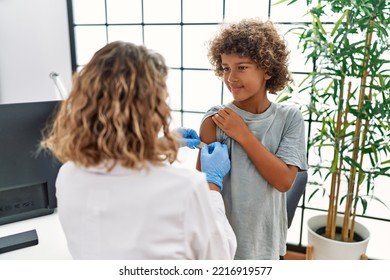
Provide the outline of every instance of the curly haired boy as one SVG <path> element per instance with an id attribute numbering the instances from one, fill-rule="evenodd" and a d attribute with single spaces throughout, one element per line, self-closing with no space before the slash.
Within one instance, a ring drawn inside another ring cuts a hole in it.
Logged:
<path id="1" fill-rule="evenodd" d="M 304 120 L 301 113 L 295 106 L 274 103 L 269 100 L 267 93 L 275 94 L 283 89 L 292 81 L 288 69 L 288 57 L 289 53 L 284 40 L 278 33 L 273 23 L 269 21 L 264 22 L 256 19 L 244 19 L 239 22 L 222 24 L 218 33 L 210 42 L 208 55 L 216 75 L 221 78 L 233 96 L 233 101 L 227 104 L 215 106 L 208 110 L 203 118 L 200 130 L 200 137 L 203 142 L 210 143 L 217 141 L 228 145 L 231 163 L 231 169 L 224 179 L 223 197 L 228 218 L 236 235 L 238 244 L 235 259 L 278 259 L 286 253 L 287 218 L 286 201 L 286 193 L 294 182 L 298 170 L 307 170 Z M 199 159 L 196 167 L 200 169 Z"/>

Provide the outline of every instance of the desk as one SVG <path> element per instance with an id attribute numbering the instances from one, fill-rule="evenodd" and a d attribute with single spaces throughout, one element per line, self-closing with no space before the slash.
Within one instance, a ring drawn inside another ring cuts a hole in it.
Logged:
<path id="1" fill-rule="evenodd" d="M 36 245 L 0 254 L 0 261 L 3 260 L 67 260 L 72 259 L 70 254 L 68 251 L 65 237 L 58 218 L 57 210 L 55 210 L 53 214 L 43 216 L 26 220 L 3 225 L 0 225 L 0 237 L 1 237 L 35 229 L 37 231 L 38 239 L 38 244 Z"/>

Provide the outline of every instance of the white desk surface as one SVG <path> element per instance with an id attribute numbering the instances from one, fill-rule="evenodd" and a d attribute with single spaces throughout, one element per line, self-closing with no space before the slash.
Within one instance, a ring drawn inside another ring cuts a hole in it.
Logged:
<path id="1" fill-rule="evenodd" d="M 47 215 L 26 220 L 3 225 L 0 225 L 0 237 L 14 234 L 35 229 L 37 231 L 38 239 L 38 244 L 33 246 L 28 247 L 0 254 L 0 260 L 67 260 L 72 259 L 70 254 L 68 251 L 65 237 L 60 224 L 56 210 L 53 214 Z"/>

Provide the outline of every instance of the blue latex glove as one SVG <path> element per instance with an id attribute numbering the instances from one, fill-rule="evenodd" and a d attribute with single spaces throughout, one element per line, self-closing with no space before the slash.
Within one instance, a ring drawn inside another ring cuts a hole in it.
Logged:
<path id="1" fill-rule="evenodd" d="M 223 177 L 229 172 L 230 168 L 230 161 L 228 153 L 227 145 L 223 144 L 219 142 L 214 142 L 208 145 L 203 144 L 201 151 L 201 167 L 202 171 L 206 174 L 207 181 L 215 184 L 220 187 L 221 192 L 223 188 Z"/>
<path id="2" fill-rule="evenodd" d="M 175 130 L 182 135 L 182 139 L 180 139 L 181 148 L 182 147 L 188 147 L 192 149 L 195 149 L 200 143 L 200 139 L 196 131 L 194 130 L 193 129 L 180 127 Z"/>

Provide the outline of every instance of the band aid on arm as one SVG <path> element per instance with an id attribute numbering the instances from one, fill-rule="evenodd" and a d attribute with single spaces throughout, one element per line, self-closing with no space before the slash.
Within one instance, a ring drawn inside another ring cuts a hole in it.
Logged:
<path id="1" fill-rule="evenodd" d="M 202 147 L 204 143 L 202 142 L 200 142 L 196 147 L 196 148 L 201 149 L 202 149 Z"/>

